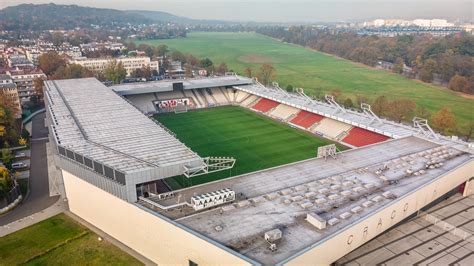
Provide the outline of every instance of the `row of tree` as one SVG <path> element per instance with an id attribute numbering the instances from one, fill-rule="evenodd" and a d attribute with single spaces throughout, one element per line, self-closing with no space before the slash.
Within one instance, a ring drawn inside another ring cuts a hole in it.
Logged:
<path id="1" fill-rule="evenodd" d="M 359 35 L 351 32 L 334 32 L 318 29 L 308 26 L 288 27 L 264 27 L 257 30 L 257 32 L 288 42 L 310 47 L 317 50 L 335 55 L 371 66 L 375 66 L 380 61 L 385 61 L 393 64 L 392 70 L 397 73 L 404 73 L 414 78 L 418 78 L 425 82 L 431 82 L 435 81 L 447 85 L 451 90 L 474 94 L 474 36 L 466 34 L 460 34 L 441 37 L 434 37 L 430 35 L 407 35 L 392 37 L 386 37 Z"/>

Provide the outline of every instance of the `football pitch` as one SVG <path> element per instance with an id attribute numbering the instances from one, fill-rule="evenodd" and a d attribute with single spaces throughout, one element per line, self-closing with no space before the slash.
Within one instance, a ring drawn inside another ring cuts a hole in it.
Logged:
<path id="1" fill-rule="evenodd" d="M 177 138 L 201 156 L 232 157 L 236 158 L 236 163 L 233 169 L 206 175 L 191 178 L 179 177 L 168 179 L 167 182 L 173 189 L 200 184 L 228 177 L 311 158 L 316 156 L 317 147 L 329 144 L 332 142 L 278 122 L 241 107 L 228 106 L 176 114 L 161 114 L 155 118 L 176 134 Z M 344 146 L 338 145 L 339 150 L 347 149 Z"/>

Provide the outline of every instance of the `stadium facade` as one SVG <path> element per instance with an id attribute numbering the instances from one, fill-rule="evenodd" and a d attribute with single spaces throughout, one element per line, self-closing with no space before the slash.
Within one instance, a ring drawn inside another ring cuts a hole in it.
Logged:
<path id="1" fill-rule="evenodd" d="M 50 144 L 55 152 L 54 159 L 71 211 L 129 247 L 158 264 L 218 264 L 247 265 L 251 264 L 328 265 L 390 228 L 414 215 L 426 206 L 472 180 L 474 171 L 473 145 L 436 134 L 423 119 L 414 119 L 413 126 L 399 124 L 377 117 L 366 104 L 362 106 L 362 112 L 344 109 L 328 95 L 325 102 L 316 101 L 307 96 L 301 88 L 290 94 L 276 85 L 266 87 L 251 79 L 230 75 L 224 77 L 139 83 L 106 87 L 94 79 L 46 81 L 47 124 L 50 131 Z M 289 125 L 355 148 L 336 154 L 335 158 L 315 158 L 229 178 L 197 186 L 164 193 L 157 190 L 157 182 L 168 177 L 183 175 L 188 177 L 231 168 L 235 160 L 229 158 L 201 157 L 175 138 L 174 134 L 148 116 L 163 112 L 183 112 L 193 109 L 217 107 L 222 105 L 238 105 Z"/>

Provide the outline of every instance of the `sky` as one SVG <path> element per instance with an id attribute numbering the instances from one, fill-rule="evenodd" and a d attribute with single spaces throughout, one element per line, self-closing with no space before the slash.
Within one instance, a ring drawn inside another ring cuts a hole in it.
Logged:
<path id="1" fill-rule="evenodd" d="M 182 16 L 198 19 L 213 19 L 239 21 L 278 22 L 327 22 L 361 20 L 367 20 L 379 18 L 399 18 L 403 19 L 426 18 L 441 18 L 453 21 L 458 19 L 466 21 L 473 21 L 474 5 L 474 0 L 257 0 L 251 1 L 245 0 L 126 0 L 28 0 L 0 0 L 0 8 L 25 3 L 41 3 L 74 4 L 86 6 L 127 10 L 133 9 L 163 11 Z"/>

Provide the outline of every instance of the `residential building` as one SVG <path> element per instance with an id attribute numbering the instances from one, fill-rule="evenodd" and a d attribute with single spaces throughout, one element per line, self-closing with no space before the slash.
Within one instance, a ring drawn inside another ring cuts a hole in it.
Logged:
<path id="1" fill-rule="evenodd" d="M 11 105 L 14 115 L 15 118 L 21 118 L 21 116 L 22 112 L 18 93 L 16 84 L 15 84 L 10 76 L 5 74 L 0 74 L 0 94 L 5 97 Z"/>
<path id="2" fill-rule="evenodd" d="M 123 67 L 127 70 L 127 75 L 131 75 L 134 70 L 139 69 L 143 67 L 149 67 L 153 70 L 159 71 L 159 61 L 153 61 L 148 57 L 130 57 L 108 58 L 89 58 L 81 57 L 79 58 L 74 58 L 69 62 L 73 64 L 78 64 L 84 67 L 94 71 L 104 71 L 109 63 L 113 60 L 115 60 L 120 63 L 122 63 Z"/>
<path id="3" fill-rule="evenodd" d="M 36 95 L 36 89 L 34 86 L 34 80 L 38 78 L 42 78 L 46 79 L 46 75 L 38 68 L 33 68 L 29 69 L 18 69 L 8 70 L 7 73 L 11 78 L 16 85 L 17 86 L 18 94 L 20 100 L 20 104 L 23 105 L 31 101 L 32 96 Z"/>

